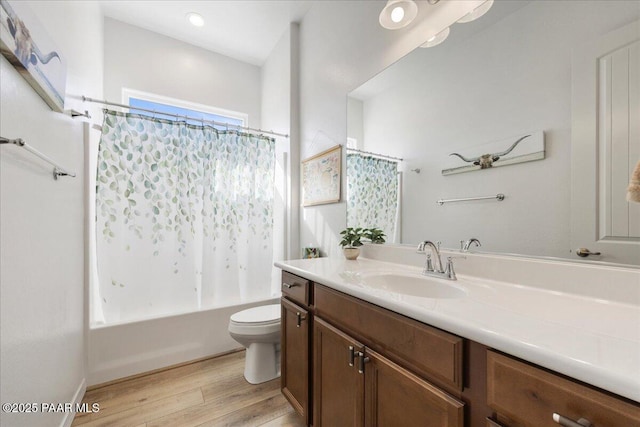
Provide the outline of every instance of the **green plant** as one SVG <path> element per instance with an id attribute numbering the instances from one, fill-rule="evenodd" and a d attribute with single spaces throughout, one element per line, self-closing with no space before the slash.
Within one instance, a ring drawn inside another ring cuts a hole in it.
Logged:
<path id="1" fill-rule="evenodd" d="M 342 248 L 349 248 L 362 246 L 361 238 L 364 237 L 364 233 L 367 229 L 349 227 L 344 230 L 340 232 L 342 239 L 339 244 Z"/>
<path id="2" fill-rule="evenodd" d="M 375 228 L 357 228 L 349 227 L 340 232 L 342 239 L 339 244 L 341 247 L 345 248 L 358 247 L 363 245 L 362 238 L 366 239 L 376 244 L 385 243 L 385 234 L 381 229 Z"/>
<path id="3" fill-rule="evenodd" d="M 371 228 L 369 229 L 364 229 L 363 232 L 363 237 L 370 240 L 372 242 L 370 243 L 379 244 L 385 243 L 385 234 L 381 229 L 375 228 Z"/>

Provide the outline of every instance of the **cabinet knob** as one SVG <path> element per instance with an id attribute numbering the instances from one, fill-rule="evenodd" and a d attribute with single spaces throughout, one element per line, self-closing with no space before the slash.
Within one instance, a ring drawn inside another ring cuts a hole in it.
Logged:
<path id="1" fill-rule="evenodd" d="M 594 256 L 601 255 L 601 252 L 592 252 L 587 248 L 579 248 L 576 252 L 576 254 L 580 257 L 587 257 L 591 255 L 596 255 Z"/>
<path id="2" fill-rule="evenodd" d="M 352 367 L 354 366 L 355 358 L 355 350 L 353 346 L 349 346 L 349 366 Z"/>
<path id="3" fill-rule="evenodd" d="M 552 417 L 555 422 L 560 425 L 564 427 L 592 427 L 592 423 L 586 419 L 580 418 L 577 422 L 571 419 L 557 413 L 553 413 Z"/>

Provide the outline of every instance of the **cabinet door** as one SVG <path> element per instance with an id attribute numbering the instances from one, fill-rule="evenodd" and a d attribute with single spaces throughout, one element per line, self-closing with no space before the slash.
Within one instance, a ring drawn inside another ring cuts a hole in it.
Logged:
<path id="1" fill-rule="evenodd" d="M 306 310 L 283 298 L 281 302 L 282 309 L 281 316 L 281 386 L 283 394 L 298 413 L 304 417 L 308 425 L 309 423 L 309 371 L 310 321 L 309 314 Z"/>
<path id="2" fill-rule="evenodd" d="M 363 351 L 363 346 L 352 338 L 316 317 L 314 324 L 314 407 L 313 415 L 315 427 L 325 426 L 330 427 L 338 426 L 342 427 L 357 426 L 362 426 L 364 422 L 363 404 L 364 396 L 364 375 L 359 373 L 357 368 L 358 354 Z"/>
<path id="3" fill-rule="evenodd" d="M 371 350 L 367 348 L 365 352 L 368 359 L 365 365 L 365 426 L 427 426 L 450 427 L 464 427 L 464 404 L 432 385 Z"/>

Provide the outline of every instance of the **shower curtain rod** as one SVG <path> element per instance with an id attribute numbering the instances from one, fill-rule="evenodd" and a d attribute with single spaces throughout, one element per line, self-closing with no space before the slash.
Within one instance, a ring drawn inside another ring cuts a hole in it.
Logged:
<path id="1" fill-rule="evenodd" d="M 347 148 L 347 151 L 352 151 L 375 156 L 392 160 L 400 161 L 400 162 L 404 160 L 401 158 L 385 155 L 367 151 L 351 148 Z"/>
<path id="2" fill-rule="evenodd" d="M 182 118 L 188 120 L 192 120 L 215 125 L 224 126 L 228 128 L 230 127 L 258 132 L 258 133 L 284 137 L 289 138 L 289 134 L 285 134 L 242 126 L 202 119 L 185 115 L 179 115 L 177 114 L 160 112 L 153 110 L 137 107 L 132 107 L 128 105 L 90 98 L 83 95 L 81 99 L 85 102 L 90 102 L 130 109 L 133 110 L 143 111 L 155 114 L 170 116 L 177 118 Z"/>

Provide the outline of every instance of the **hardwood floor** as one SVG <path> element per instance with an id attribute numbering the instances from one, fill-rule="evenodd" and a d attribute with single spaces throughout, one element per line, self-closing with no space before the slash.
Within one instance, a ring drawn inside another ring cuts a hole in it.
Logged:
<path id="1" fill-rule="evenodd" d="M 88 391 L 84 396 L 83 403 L 100 405 L 99 413 L 77 414 L 72 426 L 158 427 L 163 426 L 181 427 L 198 426 L 227 426 L 302 427 L 304 423 L 280 393 L 280 378 L 258 385 L 251 385 L 243 378 L 244 350 L 218 357 L 127 380 Z"/>

